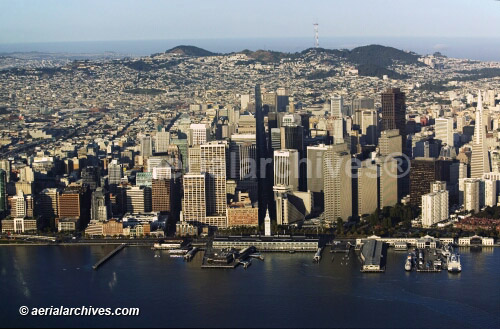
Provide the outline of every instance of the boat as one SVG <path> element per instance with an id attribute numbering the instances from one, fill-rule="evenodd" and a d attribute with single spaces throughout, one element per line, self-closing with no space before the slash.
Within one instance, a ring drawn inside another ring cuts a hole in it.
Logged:
<path id="1" fill-rule="evenodd" d="M 172 249 L 168 250 L 168 252 L 170 255 L 182 255 L 182 256 L 186 254 L 189 251 L 186 249 Z"/>
<path id="2" fill-rule="evenodd" d="M 448 272 L 453 273 L 457 273 L 461 272 L 462 267 L 461 269 L 460 255 L 456 253 L 452 253 L 454 254 L 449 255 L 447 259 L 447 266 Z"/>
<path id="3" fill-rule="evenodd" d="M 167 250 L 176 249 L 180 248 L 181 244 L 179 243 L 156 243 L 153 245 L 153 249 L 158 250 Z"/>
<path id="4" fill-rule="evenodd" d="M 407 260 L 405 264 L 405 270 L 407 271 L 411 271 L 413 266 L 413 257 L 410 253 L 407 258 Z"/>

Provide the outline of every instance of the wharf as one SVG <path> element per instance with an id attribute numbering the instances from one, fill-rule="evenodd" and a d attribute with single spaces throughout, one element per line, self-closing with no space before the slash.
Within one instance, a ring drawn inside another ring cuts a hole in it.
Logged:
<path id="1" fill-rule="evenodd" d="M 122 244 L 116 248 L 115 249 L 100 260 L 93 266 L 93 269 L 96 270 L 102 265 L 114 256 L 119 252 L 124 249 L 127 245 L 126 244 Z"/>

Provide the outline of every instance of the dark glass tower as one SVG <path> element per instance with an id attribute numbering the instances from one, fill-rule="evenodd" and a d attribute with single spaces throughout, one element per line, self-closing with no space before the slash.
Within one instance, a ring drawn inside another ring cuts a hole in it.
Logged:
<path id="1" fill-rule="evenodd" d="M 256 85 L 255 90 L 255 107 L 256 129 L 257 159 L 258 194 L 259 218 L 259 223 L 263 221 L 266 215 L 266 211 L 271 200 L 270 194 L 268 194 L 269 186 L 269 179 L 265 179 L 273 176 L 268 176 L 269 167 L 272 168 L 272 164 L 267 164 L 264 168 L 263 166 L 266 162 L 267 154 L 268 156 L 267 147 L 267 141 L 266 137 L 262 104 L 261 90 L 260 85 Z"/>
<path id="2" fill-rule="evenodd" d="M 406 116 L 405 93 L 401 92 L 399 88 L 393 88 L 385 91 L 382 95 L 381 101 L 382 103 L 382 131 L 384 130 L 399 129 L 400 134 L 403 138 L 403 148 L 405 148 L 406 136 Z"/>

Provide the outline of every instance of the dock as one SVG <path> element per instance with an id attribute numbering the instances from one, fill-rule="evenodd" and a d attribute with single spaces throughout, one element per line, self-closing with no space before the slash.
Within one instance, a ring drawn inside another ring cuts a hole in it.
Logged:
<path id="1" fill-rule="evenodd" d="M 184 260 L 189 261 L 191 261 L 196 254 L 199 249 L 198 247 L 196 247 L 192 248 L 192 249 L 188 251 L 186 255 L 184 255 Z"/>
<path id="2" fill-rule="evenodd" d="M 94 270 L 96 270 L 102 265 L 118 253 L 122 250 L 128 245 L 124 243 L 120 245 L 111 252 L 104 257 L 96 263 L 93 267 Z"/>

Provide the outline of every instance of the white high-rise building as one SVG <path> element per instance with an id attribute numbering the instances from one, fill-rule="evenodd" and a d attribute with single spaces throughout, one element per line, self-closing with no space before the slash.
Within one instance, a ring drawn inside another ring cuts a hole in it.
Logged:
<path id="1" fill-rule="evenodd" d="M 190 127 L 189 131 L 190 135 L 190 145 L 201 145 L 207 143 L 208 139 L 209 131 L 205 124 L 191 124 Z"/>
<path id="2" fill-rule="evenodd" d="M 14 208 L 12 212 L 15 218 L 25 218 L 27 215 L 26 199 L 22 191 L 20 191 L 17 195 L 12 198 L 12 207 Z"/>
<path id="3" fill-rule="evenodd" d="M 274 190 L 287 190 L 298 191 L 299 185 L 299 154 L 297 150 L 278 150 L 274 152 Z"/>
<path id="4" fill-rule="evenodd" d="M 118 160 L 114 159 L 108 166 L 108 181 L 109 185 L 118 185 L 122 182 L 121 181 L 123 175 L 123 172 L 122 165 L 118 163 Z"/>
<path id="5" fill-rule="evenodd" d="M 240 96 L 241 110 L 243 111 L 247 110 L 248 104 L 250 101 L 250 96 L 249 94 L 245 94 Z"/>
<path id="6" fill-rule="evenodd" d="M 170 144 L 170 132 L 168 132 L 163 129 L 162 131 L 156 133 L 155 140 L 155 149 L 157 153 L 166 153 Z"/>
<path id="7" fill-rule="evenodd" d="M 480 211 L 480 185 L 481 179 L 476 179 L 470 178 L 472 179 L 466 179 L 463 181 L 464 191 L 464 207 L 466 211 L 474 212 L 475 213 Z"/>
<path id="8" fill-rule="evenodd" d="M 331 116 L 333 116 L 338 118 L 342 118 L 343 108 L 344 106 L 343 97 L 339 95 L 332 95 L 330 99 L 331 100 L 330 109 Z"/>
<path id="9" fill-rule="evenodd" d="M 442 191 L 433 192 L 422 196 L 422 223 L 423 227 L 429 227 L 437 223 L 448 219 L 449 215 L 449 192 L 445 190 L 440 190 Z"/>
<path id="10" fill-rule="evenodd" d="M 488 149 L 486 143 L 486 126 L 483 120 L 483 113 L 482 98 L 480 90 L 479 92 L 478 99 L 478 103 L 476 111 L 476 118 L 474 135 L 474 139 L 472 143 L 471 170 L 471 178 L 482 178 L 483 174 L 491 172 L 491 169 L 489 160 Z"/>
<path id="11" fill-rule="evenodd" d="M 453 118 L 437 118 L 435 121 L 435 139 L 441 140 L 442 144 L 446 144 L 453 147 L 454 145 L 454 141 Z"/>
<path id="12" fill-rule="evenodd" d="M 486 179 L 484 180 L 485 206 L 488 207 L 493 207 L 497 205 L 497 181 L 492 179 Z"/>
<path id="13" fill-rule="evenodd" d="M 367 143 L 375 145 L 377 143 L 378 129 L 378 113 L 374 110 L 366 110 L 362 111 L 361 118 L 361 126 L 362 134 L 366 136 Z M 351 129 L 347 129 L 348 133 Z"/>
<path id="14" fill-rule="evenodd" d="M 205 223 L 206 215 L 206 188 L 205 175 L 199 174 L 186 174 L 183 178 L 183 189 L 184 193 L 183 202 L 183 220 L 190 222 L 194 222 Z"/>

